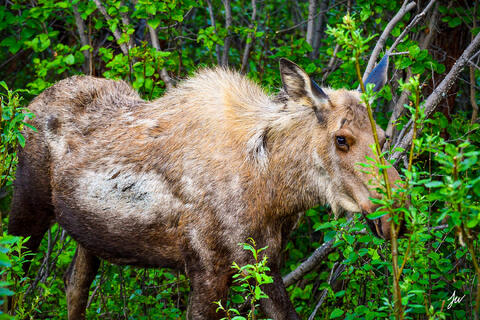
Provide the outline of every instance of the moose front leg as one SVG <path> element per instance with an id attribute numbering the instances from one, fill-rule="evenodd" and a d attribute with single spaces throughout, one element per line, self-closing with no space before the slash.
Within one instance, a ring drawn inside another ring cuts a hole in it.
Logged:
<path id="1" fill-rule="evenodd" d="M 68 316 L 68 320 L 80 320 L 85 319 L 85 314 L 89 292 L 90 285 L 95 277 L 99 267 L 100 261 L 97 257 L 93 255 L 80 245 L 78 245 L 73 259 L 64 277 L 67 298 Z"/>
<path id="2" fill-rule="evenodd" d="M 269 318 L 277 320 L 281 320 L 300 319 L 293 306 L 291 302 L 283 282 L 282 276 L 281 275 L 277 268 L 272 268 L 270 274 L 273 278 L 273 283 L 265 285 L 262 290 L 269 296 L 269 299 L 262 299 L 260 300 L 262 308 Z"/>
<path id="3" fill-rule="evenodd" d="M 220 319 L 225 316 L 222 312 L 216 313 L 218 305 L 214 303 L 220 300 L 225 307 L 232 273 L 227 262 L 220 262 L 222 259 L 212 259 L 209 261 L 216 261 L 216 264 L 210 263 L 206 263 L 195 254 L 190 252 L 185 255 L 185 262 L 186 272 L 190 282 L 190 292 L 187 313 L 187 320 L 211 320 Z"/>
<path id="4" fill-rule="evenodd" d="M 218 305 L 214 303 L 221 300 L 224 307 L 225 305 L 227 297 L 231 273 L 215 273 L 202 271 L 194 272 L 188 271 L 189 275 L 191 288 L 187 313 L 187 320 L 199 320 L 203 319 L 207 320 L 222 319 L 225 315 L 221 312 L 216 312 Z"/>

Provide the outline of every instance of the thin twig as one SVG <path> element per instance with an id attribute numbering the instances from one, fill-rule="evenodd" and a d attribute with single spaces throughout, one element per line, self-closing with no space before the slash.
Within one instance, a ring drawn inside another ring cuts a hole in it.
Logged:
<path id="1" fill-rule="evenodd" d="M 389 53 L 394 50 L 395 50 L 396 46 L 400 43 L 408 32 L 422 19 L 426 16 L 426 14 L 431 8 L 436 1 L 437 0 L 431 0 L 424 9 L 421 13 L 417 14 L 407 26 L 397 38 L 388 51 Z"/>

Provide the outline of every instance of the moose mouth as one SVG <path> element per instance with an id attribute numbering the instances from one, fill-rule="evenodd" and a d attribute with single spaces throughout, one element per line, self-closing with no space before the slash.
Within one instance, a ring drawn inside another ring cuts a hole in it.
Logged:
<path id="1" fill-rule="evenodd" d="M 366 211 L 362 211 L 363 216 L 366 221 L 368 226 L 374 235 L 379 238 L 386 239 L 385 235 L 383 233 L 381 225 L 381 218 L 373 219 L 373 220 L 368 218 L 367 215 L 368 214 Z"/>

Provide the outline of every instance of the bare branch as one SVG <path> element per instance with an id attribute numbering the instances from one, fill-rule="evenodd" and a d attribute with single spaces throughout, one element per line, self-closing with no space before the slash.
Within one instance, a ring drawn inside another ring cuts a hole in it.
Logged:
<path id="1" fill-rule="evenodd" d="M 256 30 L 255 26 L 256 18 L 257 11 L 256 0 L 251 0 L 252 6 L 252 15 L 251 22 L 249 26 L 250 29 L 254 30 L 248 34 L 247 41 L 242 58 L 241 73 L 246 73 L 247 68 L 248 64 L 248 60 L 250 53 L 250 51 L 253 45 L 255 38 L 255 34 Z"/>
<path id="2" fill-rule="evenodd" d="M 157 51 L 161 51 L 161 48 L 159 42 L 158 36 L 154 28 L 149 25 L 148 26 L 148 27 L 151 39 L 152 45 Z M 164 66 L 161 70 L 160 75 L 161 79 L 163 80 L 165 84 L 167 89 L 170 89 L 174 87 L 173 81 L 168 74 L 168 73 L 165 67 Z"/>
<path id="3" fill-rule="evenodd" d="M 124 55 L 128 55 L 128 47 L 123 43 L 120 44 L 119 42 L 121 39 L 121 34 L 117 27 L 113 32 L 113 34 L 119 45 L 121 50 Z M 107 21 L 111 21 L 112 17 L 108 14 L 105 8 L 100 1 L 101 0 L 94 0 L 95 3 L 100 12 L 101 12 Z"/>
<path id="4" fill-rule="evenodd" d="M 436 109 L 440 101 L 445 98 L 449 90 L 457 79 L 460 73 L 466 65 L 471 57 L 476 51 L 480 45 L 480 33 L 475 36 L 473 40 L 453 66 L 447 75 L 428 97 L 425 101 L 424 106 L 426 117 L 429 117 Z M 394 150 L 399 147 L 406 150 L 412 142 L 413 134 L 413 129 L 411 125 L 409 130 L 401 140 L 399 140 L 395 146 Z M 389 157 L 396 162 L 404 156 L 404 152 L 396 151 Z M 419 128 L 419 133 L 421 132 L 421 128 Z"/>
<path id="5" fill-rule="evenodd" d="M 227 30 L 227 35 L 224 40 L 224 45 L 222 58 L 221 63 L 222 66 L 228 66 L 228 60 L 230 45 L 231 40 L 230 29 L 233 20 L 232 17 L 231 4 L 230 0 L 222 0 L 223 3 L 225 8 L 225 27 Z"/>
<path id="6" fill-rule="evenodd" d="M 89 43 L 87 37 L 85 33 L 85 24 L 78 10 L 77 4 L 73 4 L 72 7 L 77 27 L 77 31 L 79 35 L 81 44 L 83 46 L 89 45 Z M 83 66 L 83 72 L 87 75 L 89 71 L 90 59 L 90 53 L 88 49 L 81 52 L 83 53 L 85 60 Z"/>
<path id="7" fill-rule="evenodd" d="M 388 51 L 389 53 L 393 51 L 396 47 L 400 41 L 402 41 L 405 36 L 418 22 L 426 16 L 426 14 L 431 8 L 436 1 L 437 0 L 431 0 L 421 13 L 415 16 L 412 20 L 397 38 Z"/>
<path id="8" fill-rule="evenodd" d="M 313 252 L 313 253 L 307 260 L 302 263 L 294 270 L 288 274 L 282 279 L 286 288 L 302 278 L 305 274 L 309 272 L 316 267 L 321 260 L 322 260 L 330 253 L 334 250 L 332 247 L 336 239 L 331 239 L 331 240 L 323 244 Z"/>
<path id="9" fill-rule="evenodd" d="M 407 3 L 407 0 L 402 4 L 402 6 L 395 16 L 390 21 L 385 28 L 375 46 L 370 57 L 366 68 L 363 75 L 363 82 L 364 82 L 372 70 L 379 55 L 384 46 L 385 43 L 389 35 L 397 23 L 404 17 L 406 13 L 413 9 L 417 5 L 413 2 Z"/>

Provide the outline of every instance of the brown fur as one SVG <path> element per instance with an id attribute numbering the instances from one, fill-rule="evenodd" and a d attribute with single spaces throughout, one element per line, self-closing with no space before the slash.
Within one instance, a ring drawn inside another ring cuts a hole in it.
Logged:
<path id="1" fill-rule="evenodd" d="M 329 203 L 335 211 L 347 210 L 371 212 L 375 209 L 367 197 L 377 195 L 367 183 L 372 178 L 358 171 L 354 164 L 365 161 L 365 155 L 372 155 L 368 146 L 373 142 L 365 108 L 360 101 L 358 92 L 325 89 L 328 99 L 314 91 L 305 72 L 291 62 L 282 60 L 281 71 L 285 91 L 281 96 L 270 97 L 258 86 L 237 73 L 221 69 L 203 70 L 154 102 L 144 102 L 125 82 L 83 77 L 73 77 L 60 82 L 37 97 L 29 107 L 37 116 L 32 122 L 39 132 L 26 131 L 27 147 L 19 153 L 19 165 L 9 229 L 11 233 L 32 236 L 31 248 L 35 250 L 48 227 L 56 220 L 80 245 L 66 279 L 70 319 L 83 318 L 88 288 L 98 265 L 97 257 L 116 263 L 150 267 L 168 267 L 184 269 L 191 280 L 191 293 L 188 312 L 189 319 L 213 319 L 219 317 L 212 302 L 226 298 L 231 275 L 231 262 L 248 263 L 250 258 L 237 244 L 252 236 L 260 246 L 268 246 L 267 253 L 275 282 L 265 288 L 270 299 L 263 301 L 264 311 L 273 319 L 297 319 L 279 274 L 281 251 L 301 212 L 319 203 Z M 351 142 L 349 152 L 340 151 L 335 144 L 335 136 L 340 130 Z M 372 225 L 378 235 L 388 237 L 388 217 L 383 217 L 378 229 Z M 398 177 L 395 169 L 391 169 L 392 184 Z"/>

